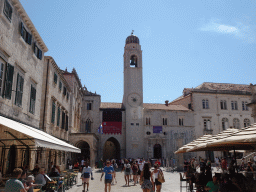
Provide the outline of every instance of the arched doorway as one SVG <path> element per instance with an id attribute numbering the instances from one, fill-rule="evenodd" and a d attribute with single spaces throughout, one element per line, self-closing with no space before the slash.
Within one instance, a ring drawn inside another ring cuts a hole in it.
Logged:
<path id="1" fill-rule="evenodd" d="M 79 154 L 80 153 L 76 153 L 74 154 L 75 158 L 73 158 L 73 161 L 78 161 L 80 164 L 82 159 L 83 159 L 90 163 L 90 148 L 89 144 L 85 141 L 80 141 L 76 144 L 76 148 L 77 147 L 81 149 L 81 153 Z"/>
<path id="2" fill-rule="evenodd" d="M 162 152 L 161 145 L 159 144 L 155 144 L 154 147 L 154 158 L 158 159 L 161 158 L 162 158 Z"/>
<path id="3" fill-rule="evenodd" d="M 14 145 L 12 145 L 9 150 L 7 158 L 7 172 L 8 174 L 13 172 L 14 168 L 15 170 L 16 155 L 16 146 Z"/>
<path id="4" fill-rule="evenodd" d="M 119 142 L 114 138 L 112 137 L 110 138 L 105 142 L 103 152 L 103 159 L 105 162 L 108 158 L 110 160 L 113 159 L 120 159 L 120 146 Z"/>

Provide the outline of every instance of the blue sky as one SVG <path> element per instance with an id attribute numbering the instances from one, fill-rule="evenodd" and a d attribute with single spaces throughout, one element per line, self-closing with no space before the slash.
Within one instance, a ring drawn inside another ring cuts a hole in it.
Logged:
<path id="1" fill-rule="evenodd" d="M 144 103 L 162 103 L 166 100 L 171 101 L 180 96 L 184 88 L 195 87 L 205 82 L 247 84 L 251 83 L 255 84 L 256 36 L 255 1 L 234 1 L 230 0 L 198 1 L 181 1 L 161 0 L 157 1 L 141 0 L 60 0 L 45 1 L 25 0 L 20 0 L 30 18 L 50 51 L 45 54 L 53 57 L 61 69 L 67 68 L 69 72 L 74 67 L 77 71 L 82 82 L 90 91 L 100 93 L 102 102 L 122 102 L 123 94 L 123 56 L 126 37 L 134 30 L 134 35 L 139 37 L 143 55 L 143 79 Z"/>

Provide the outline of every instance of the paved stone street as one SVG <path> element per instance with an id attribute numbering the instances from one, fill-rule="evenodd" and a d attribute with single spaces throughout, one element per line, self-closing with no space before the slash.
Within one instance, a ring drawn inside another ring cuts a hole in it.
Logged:
<path id="1" fill-rule="evenodd" d="M 166 182 L 162 184 L 162 192 L 179 192 L 180 188 L 179 173 L 175 172 L 173 173 L 164 171 L 165 178 Z M 117 171 L 117 184 L 112 185 L 111 188 L 111 192 L 127 192 L 142 191 L 140 184 L 137 184 L 137 186 L 133 186 L 134 182 L 130 182 L 131 186 L 129 187 L 124 186 L 125 184 L 124 173 L 119 171 L 118 173 Z M 99 169 L 95 169 L 93 173 L 94 173 L 94 180 L 90 180 L 90 182 L 89 191 L 94 192 L 100 192 L 104 191 L 104 180 L 100 181 L 101 172 L 99 172 Z M 80 173 L 79 173 L 77 185 L 72 187 L 68 192 L 81 192 L 82 190 L 82 183 L 80 177 Z M 185 191 L 185 189 L 182 190 Z"/>

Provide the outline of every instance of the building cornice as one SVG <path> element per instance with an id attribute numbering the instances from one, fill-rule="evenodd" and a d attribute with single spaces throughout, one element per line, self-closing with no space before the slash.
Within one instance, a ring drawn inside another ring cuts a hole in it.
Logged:
<path id="1" fill-rule="evenodd" d="M 45 52 L 49 51 L 48 50 L 48 49 L 38 32 L 34 25 L 27 14 L 22 5 L 19 1 L 20 0 L 12 0 L 12 4 L 13 4 L 17 11 L 20 15 L 26 25 L 29 29 L 36 40 L 38 44 L 42 49 Z"/>

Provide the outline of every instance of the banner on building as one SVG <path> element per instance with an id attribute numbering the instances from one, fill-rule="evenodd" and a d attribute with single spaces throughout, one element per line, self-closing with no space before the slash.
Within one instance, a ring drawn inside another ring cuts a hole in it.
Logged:
<path id="1" fill-rule="evenodd" d="M 162 126 L 153 126 L 153 133 L 162 133 Z"/>
<path id="2" fill-rule="evenodd" d="M 122 122 L 103 122 L 103 133 L 106 134 L 121 134 L 122 128 Z"/>

